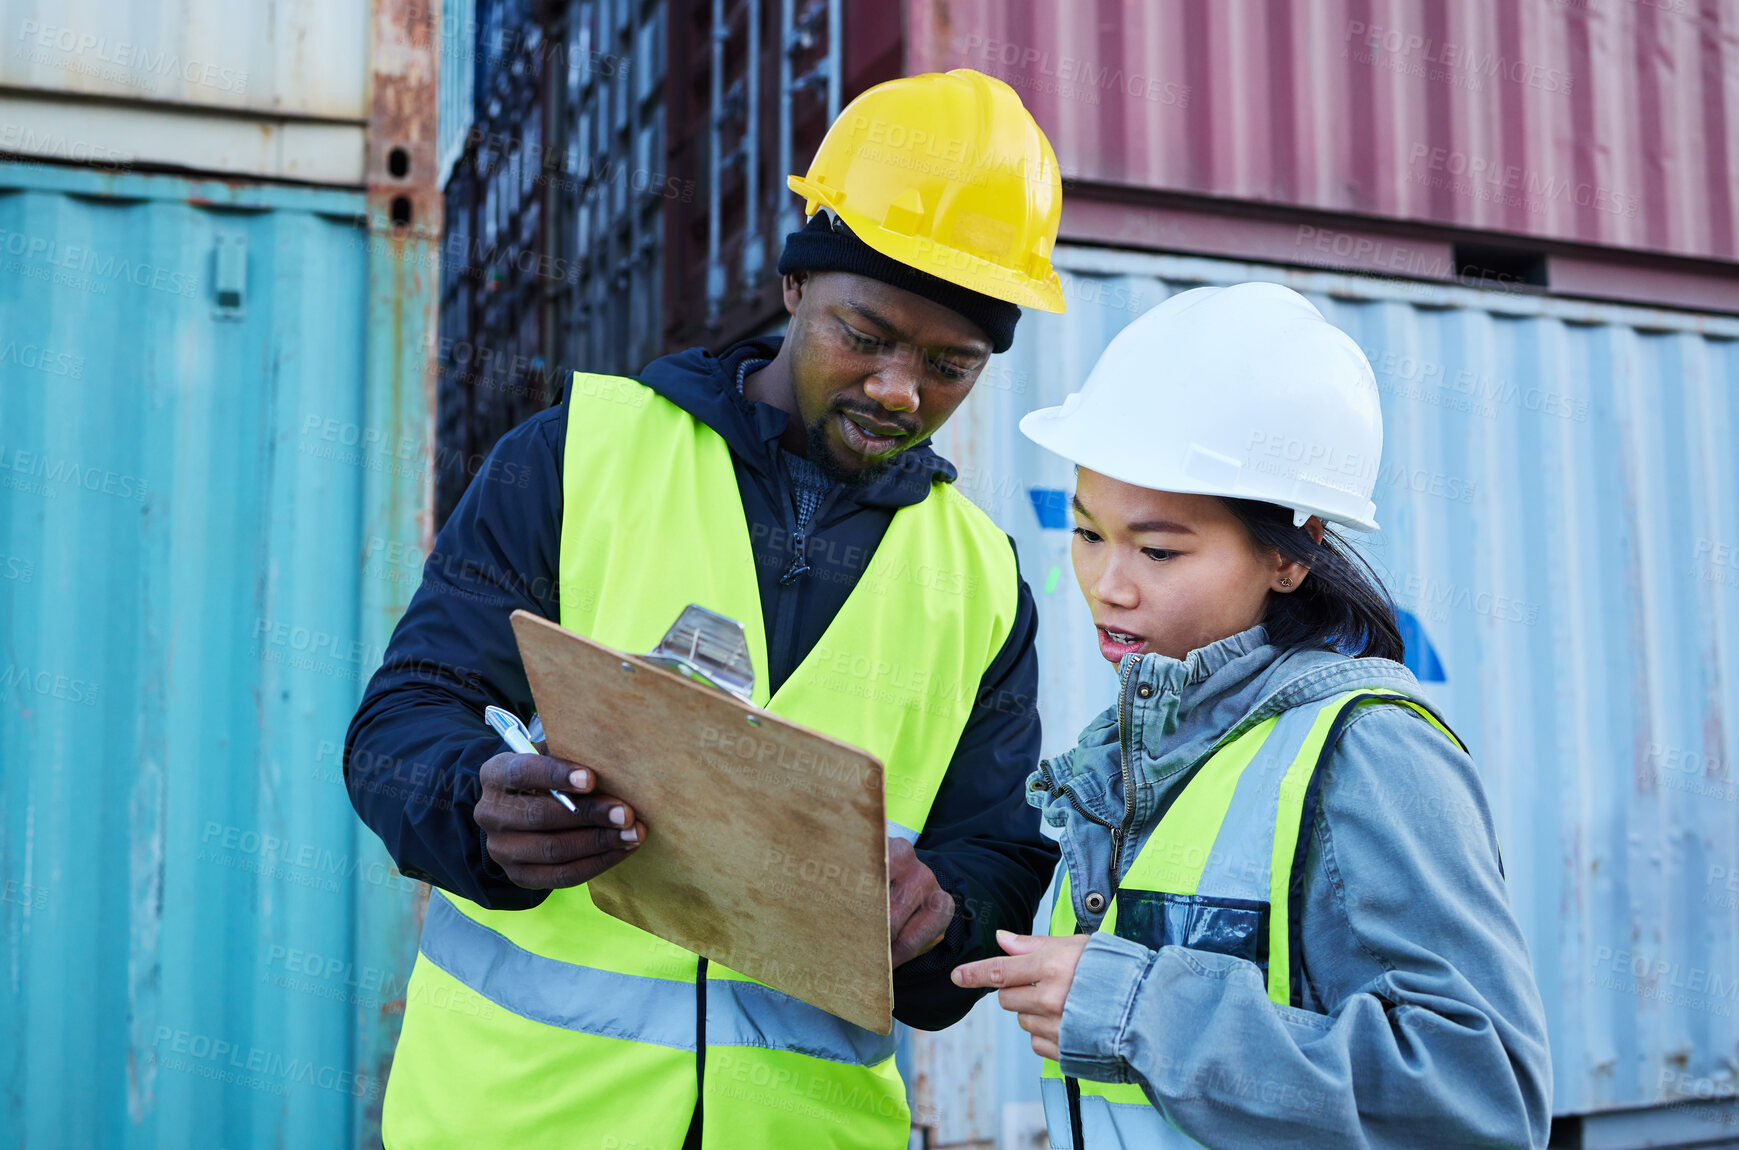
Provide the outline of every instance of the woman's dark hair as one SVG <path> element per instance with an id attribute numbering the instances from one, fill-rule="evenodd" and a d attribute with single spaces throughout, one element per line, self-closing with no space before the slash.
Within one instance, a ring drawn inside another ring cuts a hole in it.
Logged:
<path id="1" fill-rule="evenodd" d="M 1304 646 L 1329 648 L 1354 657 L 1378 657 L 1403 662 L 1404 648 L 1393 602 L 1377 573 L 1325 524 L 1322 543 L 1318 544 L 1304 528 L 1293 526 L 1293 511 L 1267 502 L 1222 497 L 1222 502 L 1240 520 L 1261 552 L 1276 551 L 1284 558 L 1309 567 L 1309 575 L 1294 592 L 1271 595 L 1263 622 L 1271 642 L 1283 647 Z"/>

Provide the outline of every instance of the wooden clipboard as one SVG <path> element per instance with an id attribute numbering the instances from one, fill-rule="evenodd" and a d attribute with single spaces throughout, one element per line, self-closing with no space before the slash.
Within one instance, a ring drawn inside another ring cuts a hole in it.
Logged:
<path id="1" fill-rule="evenodd" d="M 552 755 L 595 769 L 599 791 L 626 800 L 648 828 L 647 842 L 628 858 L 586 885 L 595 904 L 610 915 L 876 1033 L 891 1032 L 892 991 L 883 766 L 872 755 L 625 652 L 619 652 L 520 609 L 511 619 Z"/>

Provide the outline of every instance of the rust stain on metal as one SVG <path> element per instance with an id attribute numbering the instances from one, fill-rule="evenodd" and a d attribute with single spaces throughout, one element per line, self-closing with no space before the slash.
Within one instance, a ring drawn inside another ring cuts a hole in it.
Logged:
<path id="1" fill-rule="evenodd" d="M 374 7 L 375 18 L 373 95 L 368 132 L 367 183 L 372 219 L 379 208 L 385 208 L 388 220 L 393 200 L 409 199 L 412 211 L 409 223 L 424 235 L 439 235 L 441 195 L 435 179 L 437 126 L 437 64 L 433 32 L 439 25 L 439 5 L 423 5 L 405 0 L 383 0 Z M 393 176 L 390 162 L 397 151 L 409 162 L 402 176 Z"/>
<path id="2" fill-rule="evenodd" d="M 367 153 L 367 210 L 370 244 L 383 243 L 386 257 L 371 267 L 371 276 L 390 273 L 407 279 L 398 285 L 402 290 L 384 295 L 393 304 L 390 315 L 378 317 L 390 323 L 394 353 L 419 356 L 425 416 L 424 442 L 434 442 L 437 381 L 435 346 L 436 265 L 443 228 L 443 198 L 437 182 L 438 60 L 436 34 L 441 25 L 440 1 L 382 0 L 374 6 L 375 68 Z M 420 525 L 424 549 L 433 547 L 433 454 L 428 452 Z M 416 349 L 405 348 L 407 295 L 422 310 L 422 337 Z M 402 161 L 402 175 L 393 175 L 395 156 Z"/>
<path id="3" fill-rule="evenodd" d="M 405 0 L 378 0 L 373 7 L 373 71 L 366 151 L 364 237 L 368 254 L 371 393 L 386 401 L 379 417 L 399 434 L 434 441 L 436 270 L 443 224 L 442 197 L 437 182 L 437 84 L 436 31 L 440 26 L 440 4 Z M 416 522 L 425 550 L 432 547 L 433 452 L 423 452 L 425 475 L 413 498 L 400 489 L 382 511 L 393 524 Z M 371 926 L 398 962 L 412 959 L 427 897 L 421 892 L 412 907 L 395 906 Z M 370 1068 L 377 1084 L 386 1082 L 407 1001 L 402 996 L 383 1003 L 370 1021 L 384 1039 Z M 364 604 L 371 618 L 390 625 L 405 605 L 394 596 Z M 361 1111 L 365 1129 L 378 1137 L 382 1091 L 377 1090 Z"/>

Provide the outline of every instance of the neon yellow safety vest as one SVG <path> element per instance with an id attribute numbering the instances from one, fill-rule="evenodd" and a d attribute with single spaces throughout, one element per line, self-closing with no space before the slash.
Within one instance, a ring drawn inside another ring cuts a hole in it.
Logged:
<path id="1" fill-rule="evenodd" d="M 700 1100 L 706 1149 L 777 1147 L 897 1148 L 908 1145 L 909 1115 L 889 1036 L 877 1035 L 716 965 L 599 911 L 584 887 L 555 891 L 535 910 L 493 911 L 439 891 L 432 893 L 384 1107 L 383 1134 L 388 1147 L 540 1147 L 678 1150 Z M 913 841 L 921 831 L 986 672 L 1011 630 L 1017 606 L 1017 572 L 1011 545 L 985 515 L 945 483 L 934 484 L 924 501 L 897 511 L 863 575 L 815 647 L 770 699 L 765 686 L 766 642 L 753 554 L 729 449 L 713 429 L 632 379 L 575 375 L 565 448 L 559 596 L 562 626 L 623 650 L 649 651 L 687 603 L 699 603 L 742 622 L 757 674 L 754 703 L 872 752 L 884 763 L 888 831 Z"/>
<path id="2" fill-rule="evenodd" d="M 1110 901 L 1099 928 L 1153 949 L 1174 944 L 1241 957 L 1263 969 L 1271 1001 L 1300 1007 L 1302 984 L 1300 930 L 1306 857 L 1317 810 L 1321 768 L 1332 753 L 1347 722 L 1362 706 L 1392 704 L 1414 709 L 1460 746 L 1458 738 L 1422 703 L 1392 690 L 1365 689 L 1347 692 L 1320 704 L 1289 709 L 1255 724 L 1224 742 L 1186 785 L 1137 854 Z M 1064 1077 L 1057 1063 L 1046 1058 L 1041 1070 L 1041 1092 L 1052 1146 L 1074 1149 L 1195 1147 L 1199 1144 L 1168 1122 L 1139 1085 L 1103 1083 Z M 1049 927 L 1052 936 L 1076 933 L 1077 917 L 1068 874 L 1063 875 Z"/>

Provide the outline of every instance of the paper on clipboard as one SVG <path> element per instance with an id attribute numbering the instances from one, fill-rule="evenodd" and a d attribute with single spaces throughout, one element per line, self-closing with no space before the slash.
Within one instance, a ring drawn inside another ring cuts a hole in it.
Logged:
<path id="1" fill-rule="evenodd" d="M 511 619 L 552 755 L 593 767 L 602 791 L 628 802 L 649 831 L 645 845 L 587 885 L 594 903 L 607 913 L 876 1033 L 891 1032 L 892 991 L 882 764 L 866 752 L 675 674 L 637 655 L 616 651 L 522 610 Z"/>

